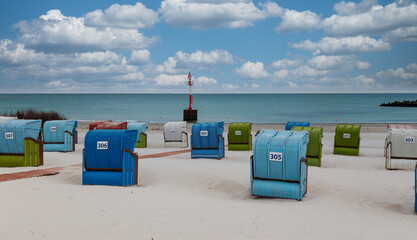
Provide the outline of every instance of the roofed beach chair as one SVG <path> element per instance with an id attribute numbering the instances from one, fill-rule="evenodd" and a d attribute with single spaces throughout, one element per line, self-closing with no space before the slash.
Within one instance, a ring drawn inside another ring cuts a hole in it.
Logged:
<path id="1" fill-rule="evenodd" d="M 417 165 L 416 163 L 415 170 L 415 184 L 414 188 L 415 192 L 415 206 L 414 210 L 417 214 Z"/>
<path id="2" fill-rule="evenodd" d="M 322 150 L 322 146 L 323 128 L 319 127 L 302 127 L 294 126 L 291 131 L 306 131 L 309 133 L 309 137 L 307 149 L 306 156 L 308 160 L 308 165 L 310 166 L 314 166 L 321 167 Z"/>
<path id="3" fill-rule="evenodd" d="M 72 132 L 74 134 L 75 138 L 75 143 L 78 144 L 78 131 L 76 130 L 78 125 L 78 121 L 74 121 L 75 123 L 74 128 Z"/>
<path id="4" fill-rule="evenodd" d="M 307 192 L 307 183 L 308 161 L 306 158 L 306 153 L 308 141 L 308 132 L 304 131 L 288 131 L 262 130 L 255 140 L 253 155 L 251 158 L 251 195 L 257 196 L 285 198 L 301 200 Z"/>
<path id="5" fill-rule="evenodd" d="M 385 149 L 384 153 L 385 159 L 385 168 L 390 170 L 395 169 L 413 169 L 417 161 L 417 130 L 413 129 L 388 129 L 387 136 L 385 142 Z"/>
<path id="6" fill-rule="evenodd" d="M 135 148 L 146 148 L 147 146 L 147 138 L 146 129 L 148 128 L 147 123 L 131 122 L 130 121 L 127 125 L 127 129 L 132 130 L 137 130 L 138 132 L 138 134 L 137 139 L 135 144 Z"/>
<path id="7" fill-rule="evenodd" d="M 103 122 L 97 125 L 96 125 L 95 129 L 127 129 L 127 122 Z"/>
<path id="8" fill-rule="evenodd" d="M 85 149 L 83 150 L 82 183 L 84 185 L 112 185 L 123 186 L 137 184 L 138 176 L 138 155 L 133 151 L 137 136 L 137 130 L 96 130 L 94 131 L 88 131 L 85 137 Z"/>
<path id="9" fill-rule="evenodd" d="M 164 124 L 164 133 L 163 131 L 164 139 L 164 146 L 167 148 L 184 148 L 188 147 L 188 135 L 186 127 L 186 122 L 168 122 Z"/>
<path id="10" fill-rule="evenodd" d="M 389 123 L 391 124 L 387 124 L 387 129 L 414 129 L 412 125 L 402 124 L 397 124 Z"/>
<path id="11" fill-rule="evenodd" d="M 8 121 L 0 122 L 0 167 L 36 166 L 43 165 L 43 144 L 40 136 L 41 120 L 10 120 Z"/>
<path id="12" fill-rule="evenodd" d="M 223 122 L 212 122 L 210 123 L 196 123 L 192 126 L 191 137 L 191 158 L 210 158 L 219 159 L 223 158 L 225 153 L 224 144 L 223 132 L 224 124 Z"/>
<path id="13" fill-rule="evenodd" d="M 243 122 L 239 123 L 235 122 L 230 124 L 228 130 L 228 150 L 237 151 L 239 151 L 252 150 L 252 137 L 251 133 L 252 123 L 247 122 Z"/>
<path id="14" fill-rule="evenodd" d="M 296 126 L 309 127 L 310 125 L 310 123 L 308 122 L 287 122 L 285 128 L 285 130 L 289 131 L 293 128 L 292 127 Z"/>
<path id="15" fill-rule="evenodd" d="M 112 122 L 112 120 L 105 120 L 103 121 L 94 121 L 89 124 L 89 130 L 95 130 L 97 126 L 98 125 L 102 124 L 106 122 Z"/>
<path id="16" fill-rule="evenodd" d="M 53 121 L 46 121 L 44 124 L 43 129 L 44 141 L 43 139 L 44 145 L 44 151 L 55 151 L 68 152 L 75 151 L 75 139 L 76 135 L 73 133 L 76 125 L 76 121 L 72 120 L 55 120 Z"/>
<path id="17" fill-rule="evenodd" d="M 335 154 L 348 155 L 357 156 L 359 155 L 360 141 L 360 130 L 361 126 L 360 125 L 338 124 L 335 130 L 334 144 L 334 148 L 333 153 Z"/>

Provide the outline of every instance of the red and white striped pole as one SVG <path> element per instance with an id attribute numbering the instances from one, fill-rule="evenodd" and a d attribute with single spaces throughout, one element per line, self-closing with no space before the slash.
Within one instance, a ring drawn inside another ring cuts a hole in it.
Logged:
<path id="1" fill-rule="evenodd" d="M 188 110 L 192 110 L 192 105 L 191 107 L 192 101 L 192 86 L 193 84 L 191 79 L 192 79 L 191 73 L 189 71 L 188 77 L 188 81 L 187 85 L 189 85 L 189 106 Z"/>

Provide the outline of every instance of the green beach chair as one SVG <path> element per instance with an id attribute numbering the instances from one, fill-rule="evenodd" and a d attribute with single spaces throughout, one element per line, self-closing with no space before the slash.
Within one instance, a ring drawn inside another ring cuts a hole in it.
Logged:
<path id="1" fill-rule="evenodd" d="M 307 148 L 306 156 L 308 160 L 308 166 L 314 166 L 321 167 L 322 148 L 323 128 L 319 127 L 307 127 L 295 126 L 290 130 L 295 131 L 307 131 L 309 134 L 309 138 Z"/>
<path id="2" fill-rule="evenodd" d="M 235 151 L 247 151 L 252 150 L 252 138 L 251 131 L 252 123 L 247 122 L 245 123 L 232 123 L 229 125 L 228 132 L 228 150 Z"/>
<path id="3" fill-rule="evenodd" d="M 359 155 L 360 139 L 360 130 L 361 126 L 360 125 L 338 124 L 335 131 L 334 145 L 334 149 L 333 153 L 335 154 L 348 155 L 357 156 Z"/>

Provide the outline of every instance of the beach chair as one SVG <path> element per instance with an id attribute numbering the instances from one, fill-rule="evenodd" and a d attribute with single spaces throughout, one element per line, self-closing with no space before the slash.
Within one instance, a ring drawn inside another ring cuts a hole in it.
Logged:
<path id="1" fill-rule="evenodd" d="M 413 129 L 388 129 L 387 136 L 385 142 L 384 152 L 385 160 L 385 168 L 390 170 L 397 169 L 413 169 L 417 161 L 417 130 Z"/>
<path id="2" fill-rule="evenodd" d="M 103 122 L 97 125 L 96 125 L 95 129 L 127 129 L 127 122 Z"/>
<path id="3" fill-rule="evenodd" d="M 106 122 L 112 122 L 112 120 L 105 120 L 103 121 L 94 121 L 89 124 L 89 130 L 95 130 L 97 126 L 98 125 L 102 124 Z"/>
<path id="4" fill-rule="evenodd" d="M 228 130 L 228 150 L 235 151 L 247 151 L 252 150 L 252 137 L 251 133 L 252 123 L 247 122 L 237 123 L 236 122 L 230 124 Z"/>
<path id="5" fill-rule="evenodd" d="M 306 153 L 308 141 L 308 132 L 304 131 L 288 131 L 262 130 L 260 134 L 255 138 L 253 155 L 250 160 L 251 186 L 251 195 L 257 196 L 285 198 L 301 200 L 307 192 L 307 183 L 308 161 L 306 158 Z"/>
<path id="6" fill-rule="evenodd" d="M 56 120 L 52 121 L 47 121 L 44 123 L 43 130 L 44 140 L 43 138 L 44 147 L 44 151 L 51 151 L 70 152 L 75 151 L 75 139 L 76 135 L 73 132 L 76 124 L 74 120 Z"/>
<path id="7" fill-rule="evenodd" d="M 414 210 L 417 214 L 417 165 L 416 163 L 415 170 L 415 184 L 414 188 L 415 192 L 415 206 Z"/>
<path id="8" fill-rule="evenodd" d="M 36 166 L 43 165 L 43 144 L 41 140 L 41 120 L 10 120 L 6 121 L 0 122 L 0 167 Z"/>
<path id="9" fill-rule="evenodd" d="M 395 124 L 389 123 L 391 124 L 387 124 L 387 129 L 414 129 L 413 126 L 404 124 Z"/>
<path id="10" fill-rule="evenodd" d="M 323 128 L 319 127 L 302 127 L 294 126 L 291 131 L 307 131 L 309 137 L 307 149 L 306 156 L 308 160 L 308 166 L 314 166 L 321 167 L 322 147 Z"/>
<path id="11" fill-rule="evenodd" d="M 357 156 L 359 155 L 360 141 L 360 130 L 361 126 L 359 125 L 338 124 L 335 130 L 334 144 L 334 148 L 333 153 L 335 154 L 348 155 Z"/>
<path id="12" fill-rule="evenodd" d="M 289 131 L 293 128 L 292 127 L 296 126 L 309 127 L 310 125 L 310 123 L 308 122 L 287 122 L 285 128 L 285 130 Z"/>
<path id="13" fill-rule="evenodd" d="M 167 148 L 185 148 L 189 146 L 188 141 L 188 135 L 186 127 L 186 122 L 168 122 L 164 124 L 164 133 L 163 131 L 164 139 L 164 146 Z"/>
<path id="14" fill-rule="evenodd" d="M 130 130 L 137 130 L 138 132 L 138 134 L 137 139 L 135 144 L 135 148 L 146 148 L 147 146 L 147 138 L 146 129 L 148 128 L 147 123 L 132 122 L 128 122 L 130 123 L 127 123 L 127 129 Z"/>
<path id="15" fill-rule="evenodd" d="M 78 121 L 74 121 L 75 123 L 74 128 L 72 132 L 74 134 L 75 138 L 75 143 L 78 144 L 78 131 L 76 130 L 78 125 Z"/>
<path id="16" fill-rule="evenodd" d="M 137 184 L 138 174 L 138 155 L 133 152 L 137 136 L 137 130 L 96 130 L 92 131 L 88 131 L 85 137 L 83 155 L 82 176 L 82 185 L 110 185 L 123 186 Z"/>
<path id="17" fill-rule="evenodd" d="M 223 159 L 225 151 L 224 148 L 224 141 L 223 134 L 224 122 L 212 122 L 210 123 L 196 123 L 192 126 L 191 137 L 191 158 L 206 158 Z"/>

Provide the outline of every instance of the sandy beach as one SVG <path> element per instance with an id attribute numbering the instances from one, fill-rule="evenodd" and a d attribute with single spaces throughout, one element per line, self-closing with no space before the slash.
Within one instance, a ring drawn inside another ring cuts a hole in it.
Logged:
<path id="1" fill-rule="evenodd" d="M 81 166 L 72 166 L 82 162 L 83 139 L 87 131 L 87 122 L 79 122 L 79 140 L 75 152 L 68 153 L 54 152 L 44 152 L 44 166 L 24 168 L 0 168 L 0 174 L 50 168 L 58 166 L 69 166 L 56 175 L 0 182 L 2 196 L 0 202 L 0 239 L 350 239 L 417 239 L 417 216 L 414 212 L 414 170 L 387 171 L 384 167 L 384 143 L 386 135 L 386 124 L 362 124 L 360 157 L 332 155 L 335 124 L 311 124 L 324 127 L 322 168 L 308 167 L 308 192 L 302 201 L 254 197 L 250 195 L 250 171 L 249 161 L 252 151 L 227 151 L 223 160 L 203 159 L 190 159 L 190 152 L 164 157 L 139 159 L 139 186 L 120 187 L 108 186 L 81 186 Z M 135 150 L 140 156 L 182 149 L 163 147 L 162 123 L 150 123 L 148 130 L 148 148 Z M 252 134 L 261 129 L 284 129 L 284 124 L 253 124 Z M 227 123 L 224 134 L 227 144 Z M 190 133 L 191 124 L 187 124 Z"/>

